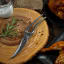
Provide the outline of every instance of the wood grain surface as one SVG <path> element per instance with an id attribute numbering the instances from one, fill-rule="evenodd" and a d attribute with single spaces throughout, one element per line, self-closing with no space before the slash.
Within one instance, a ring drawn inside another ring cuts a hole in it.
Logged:
<path id="1" fill-rule="evenodd" d="M 0 42 L 0 62 L 2 62 L 8 64 L 17 64 L 22 63 L 28 61 L 31 57 L 32 59 L 32 55 L 33 57 L 43 46 L 44 48 L 44 46 L 47 42 L 49 34 L 48 26 L 46 20 L 45 20 L 40 24 L 39 24 L 37 28 L 36 28 L 34 33 L 31 38 L 27 41 L 27 43 L 23 49 L 21 53 L 20 51 L 20 54 L 13 59 L 10 59 L 10 58 L 12 55 L 16 50 L 18 46 L 19 45 L 13 46 L 9 46 L 5 45 Z M 23 16 L 27 17 L 32 18 L 32 23 L 40 14 L 37 12 L 29 9 L 23 8 L 16 8 L 15 7 L 13 16 L 18 16 L 16 15 Z M 1 19 L 0 21 L 2 21 Z M 4 20 L 5 20 L 5 19 L 4 18 Z"/>

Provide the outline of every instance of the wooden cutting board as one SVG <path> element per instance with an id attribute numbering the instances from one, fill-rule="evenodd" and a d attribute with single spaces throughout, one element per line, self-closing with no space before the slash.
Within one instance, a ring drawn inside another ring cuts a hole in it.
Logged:
<path id="1" fill-rule="evenodd" d="M 37 28 L 36 28 L 34 33 L 31 38 L 27 41 L 27 43 L 23 49 L 21 53 L 20 51 L 20 54 L 13 59 L 10 59 L 10 58 L 16 50 L 18 46 L 19 45 L 13 46 L 9 46 L 5 45 L 0 42 L 0 62 L 2 62 L 8 64 L 17 64 L 22 63 L 28 61 L 31 57 L 32 59 L 32 55 L 33 57 L 43 46 L 44 48 L 44 46 L 47 42 L 49 34 L 48 27 L 46 20 L 45 20 L 40 24 L 39 24 Z M 32 22 L 39 16 L 41 15 L 37 12 L 36 11 L 24 8 L 16 8 L 15 7 L 13 16 L 18 16 L 16 15 L 23 16 L 33 19 L 32 20 Z M 2 21 L 1 19 L 0 21 Z M 5 19 L 4 18 L 4 20 L 5 20 Z"/>

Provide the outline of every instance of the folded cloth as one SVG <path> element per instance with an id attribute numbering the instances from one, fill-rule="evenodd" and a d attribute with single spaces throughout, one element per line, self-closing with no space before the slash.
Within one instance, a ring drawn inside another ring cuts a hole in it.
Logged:
<path id="1" fill-rule="evenodd" d="M 14 7 L 24 8 L 37 9 L 42 9 L 43 7 L 43 1 L 41 0 L 14 0 Z"/>

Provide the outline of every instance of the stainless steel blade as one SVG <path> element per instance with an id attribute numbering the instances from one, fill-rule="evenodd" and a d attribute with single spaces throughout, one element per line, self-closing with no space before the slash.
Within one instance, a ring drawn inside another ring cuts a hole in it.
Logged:
<path id="1" fill-rule="evenodd" d="M 30 27 L 31 27 L 33 23 L 27 27 L 27 29 L 25 31 L 24 37 L 22 39 L 16 51 L 13 55 L 12 57 L 11 55 L 11 59 L 17 56 L 20 52 L 21 50 L 22 52 L 22 50 L 25 45 L 27 41 L 34 32 L 35 31 L 33 31 L 38 24 L 42 22 L 42 21 L 46 19 L 46 17 L 45 17 L 37 23 L 35 24 L 34 29 L 33 28 L 32 32 L 25 32 L 28 31 Z M 34 21 L 35 23 L 42 15 L 38 17 L 39 18 Z"/>
<path id="2" fill-rule="evenodd" d="M 16 51 L 11 57 L 12 58 L 16 57 L 20 52 L 23 48 L 26 43 L 27 39 L 28 39 L 26 35 L 25 34 L 21 41 Z"/>

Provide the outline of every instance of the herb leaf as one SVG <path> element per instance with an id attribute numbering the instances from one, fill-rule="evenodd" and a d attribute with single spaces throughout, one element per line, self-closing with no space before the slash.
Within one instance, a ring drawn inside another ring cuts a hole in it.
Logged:
<path id="1" fill-rule="evenodd" d="M 13 26 L 16 22 L 16 20 L 13 16 L 12 20 L 12 24 Z"/>
<path id="2" fill-rule="evenodd" d="M 15 26 L 10 25 L 9 28 L 11 30 L 15 28 Z"/>
<path id="3" fill-rule="evenodd" d="M 4 37 L 15 36 L 17 35 L 17 31 L 16 31 L 13 29 L 17 26 L 13 25 L 16 24 L 16 20 L 13 16 L 12 20 L 12 24 L 11 25 L 8 21 L 8 25 L 7 23 L 5 31 L 3 28 L 2 30 L 2 34 L 1 32 L 0 37 Z"/>

